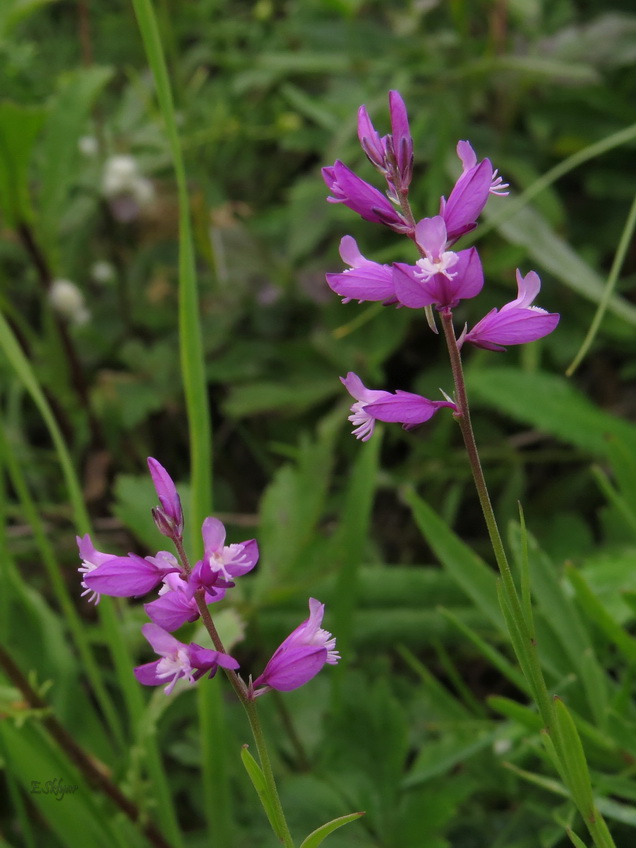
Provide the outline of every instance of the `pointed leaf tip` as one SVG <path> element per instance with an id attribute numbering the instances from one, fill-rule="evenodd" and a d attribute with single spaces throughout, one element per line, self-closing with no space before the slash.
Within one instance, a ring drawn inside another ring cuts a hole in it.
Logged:
<path id="1" fill-rule="evenodd" d="M 365 815 L 364 810 L 343 816 L 326 823 L 308 835 L 299 848 L 316 848 L 321 845 L 325 838 L 331 833 L 342 826 L 351 822 Z"/>

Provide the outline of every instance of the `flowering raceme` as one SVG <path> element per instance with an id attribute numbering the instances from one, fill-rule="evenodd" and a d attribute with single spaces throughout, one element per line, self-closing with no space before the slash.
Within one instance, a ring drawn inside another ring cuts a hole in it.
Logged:
<path id="1" fill-rule="evenodd" d="M 138 681 L 145 685 L 165 685 L 165 694 L 170 694 L 180 678 L 192 684 L 205 675 L 213 677 L 219 666 L 234 676 L 234 687 L 244 700 L 253 697 L 253 691 L 235 673 L 240 664 L 222 650 L 207 649 L 197 644 L 181 642 L 170 633 L 202 616 L 217 649 L 222 647 L 213 626 L 208 607 L 224 599 L 227 590 L 235 586 L 236 579 L 245 575 L 257 565 L 259 553 L 255 539 L 227 545 L 225 527 L 219 519 L 209 516 L 202 524 L 204 557 L 191 569 L 183 548 L 184 519 L 180 500 L 175 484 L 165 468 L 155 458 L 148 458 L 148 466 L 160 504 L 151 511 L 159 531 L 174 542 L 178 558 L 166 550 L 145 558 L 131 552 L 126 556 L 114 556 L 96 549 L 88 534 L 77 539 L 81 563 L 83 595 L 89 594 L 89 600 L 98 603 L 102 594 L 117 597 L 130 597 L 144 595 L 160 586 L 157 598 L 143 605 L 152 623 L 142 626 L 142 633 L 161 658 L 133 669 Z M 339 658 L 335 650 L 335 639 L 320 627 L 325 607 L 312 599 L 310 603 L 311 618 L 298 628 L 278 650 L 259 679 L 262 688 L 257 694 L 276 688 L 283 690 L 286 681 L 295 683 L 287 688 L 295 688 L 310 680 L 325 663 L 334 664 Z M 282 650 L 290 639 L 295 651 Z M 291 665 L 280 658 L 281 652 L 293 661 Z"/>
<path id="2" fill-rule="evenodd" d="M 331 193 L 329 201 L 343 203 L 367 220 L 382 224 L 410 238 L 420 254 L 414 265 L 396 261 L 391 267 L 364 257 L 352 236 L 343 236 L 339 252 L 348 268 L 339 273 L 327 273 L 328 286 L 347 303 L 352 299 L 427 310 L 428 324 L 436 331 L 432 308 L 437 310 L 459 358 L 459 350 L 466 343 L 494 351 L 504 351 L 507 345 L 531 342 L 548 335 L 558 324 L 559 316 L 532 305 L 540 289 L 540 279 L 533 270 L 524 277 L 517 271 L 518 297 L 498 310 L 494 309 L 470 330 L 466 327 L 458 339 L 452 327 L 452 311 L 461 302 L 480 295 L 484 284 L 483 268 L 475 247 L 456 251 L 453 246 L 461 236 L 473 230 L 490 196 L 506 196 L 508 187 L 488 158 L 479 161 L 469 141 L 462 140 L 457 143 L 457 153 L 462 165 L 462 171 L 448 197 L 441 197 L 438 215 L 416 221 L 407 198 L 413 171 L 413 146 L 405 104 L 397 91 L 388 93 L 392 134 L 382 137 L 376 131 L 364 106 L 358 111 L 358 134 L 362 150 L 387 182 L 386 196 L 357 176 L 340 161 L 322 171 Z M 373 434 L 376 421 L 397 422 L 409 429 L 428 420 L 442 407 L 452 408 L 457 417 L 464 413 L 452 400 L 435 401 L 401 390 L 394 393 L 368 389 L 356 374 L 350 373 L 341 380 L 354 399 L 349 419 L 354 426 L 353 435 L 366 442 Z"/>

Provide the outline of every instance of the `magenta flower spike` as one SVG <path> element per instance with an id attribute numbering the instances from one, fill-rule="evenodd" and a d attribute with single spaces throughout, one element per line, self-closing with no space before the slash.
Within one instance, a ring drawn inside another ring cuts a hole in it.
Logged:
<path id="1" fill-rule="evenodd" d="M 96 550 L 88 533 L 86 534 L 82 537 L 77 536 L 76 538 L 82 563 L 78 571 L 84 575 L 81 584 L 84 590 L 81 594 L 82 597 L 90 593 L 87 600 L 96 604 L 100 601 L 100 593 L 86 584 L 86 576 L 96 570 L 97 568 L 113 558 L 112 554 L 101 552 Z"/>
<path id="2" fill-rule="evenodd" d="M 189 587 L 188 591 L 191 597 L 198 589 L 202 588 L 214 595 L 219 588 L 226 588 L 234 586 L 234 578 L 242 576 L 252 570 L 258 561 L 259 553 L 257 542 L 253 539 L 238 544 L 225 545 L 226 531 L 222 521 L 209 516 L 203 521 L 202 531 L 204 546 L 204 558 L 196 564 L 189 577 Z"/>
<path id="3" fill-rule="evenodd" d="M 368 221 L 382 224 L 400 233 L 410 233 L 412 229 L 405 219 L 395 209 L 389 200 L 380 191 L 363 180 L 340 161 L 336 161 L 334 165 L 322 168 L 322 174 L 325 182 L 331 193 L 327 200 L 333 203 L 342 203 Z"/>
<path id="4" fill-rule="evenodd" d="M 392 133 L 390 137 L 390 143 L 400 179 L 400 189 L 406 190 L 411 182 L 413 166 L 413 141 L 410 133 L 410 129 L 406 107 L 400 93 L 392 89 L 389 93 L 389 104 Z"/>
<path id="5" fill-rule="evenodd" d="M 343 304 L 355 299 L 360 302 L 367 301 L 382 301 L 387 304 L 396 302 L 393 281 L 393 271 L 390 266 L 377 263 L 367 259 L 361 254 L 354 238 L 350 236 L 344 236 L 340 243 L 340 255 L 343 261 L 351 267 L 340 273 L 327 273 L 326 278 L 329 286 L 337 294 L 343 297 Z"/>
<path id="6" fill-rule="evenodd" d="M 181 571 L 180 567 L 174 556 L 168 552 L 162 551 L 154 557 L 143 558 L 132 552 L 125 556 L 110 557 L 96 568 L 85 574 L 83 585 L 92 591 L 115 597 L 130 597 L 143 595 L 155 588 L 164 578 L 168 573 Z"/>
<path id="7" fill-rule="evenodd" d="M 238 662 L 230 656 L 213 650 L 203 648 L 195 643 L 183 644 L 156 624 L 150 623 L 142 626 L 142 633 L 156 653 L 160 655 L 161 659 L 135 668 L 133 672 L 140 683 L 150 686 L 167 684 L 164 691 L 167 695 L 171 693 L 177 681 L 182 678 L 192 685 L 209 671 L 209 677 L 213 677 L 219 667 L 235 670 L 239 668 Z"/>
<path id="8" fill-rule="evenodd" d="M 415 230 L 415 241 L 424 255 L 413 266 L 402 263 L 393 263 L 393 281 L 395 289 L 395 296 L 402 305 L 412 308 L 418 308 L 435 305 L 439 309 L 453 308 L 460 300 L 475 297 L 483 287 L 483 272 L 479 256 L 475 248 L 455 252 L 446 249 L 448 242 L 445 222 L 441 215 L 419 221 Z"/>
<path id="9" fill-rule="evenodd" d="M 336 640 L 331 633 L 321 628 L 324 612 L 324 604 L 310 597 L 309 602 L 310 615 L 308 619 L 298 626 L 279 646 L 268 663 L 264 671 L 253 683 L 253 698 L 261 695 L 271 689 L 282 691 L 290 691 L 303 685 L 313 678 L 327 664 L 336 665 L 341 657 L 335 649 Z"/>
<path id="10" fill-rule="evenodd" d="M 179 574 L 169 573 L 163 579 L 163 585 L 160 590 L 158 599 L 144 605 L 145 611 L 153 622 L 169 632 L 176 630 L 187 622 L 194 622 L 199 616 L 199 611 L 195 598 L 188 593 L 188 584 Z M 205 603 L 208 604 L 222 600 L 225 595 L 225 589 L 217 587 L 205 592 Z"/>
<path id="11" fill-rule="evenodd" d="M 182 539 L 184 522 L 181 502 L 174 483 L 167 471 L 156 459 L 149 457 L 147 461 L 150 472 L 160 503 L 160 507 L 153 508 L 152 513 L 156 526 L 163 535 L 173 540 L 179 541 Z"/>
<path id="12" fill-rule="evenodd" d="M 381 138 L 379 134 L 375 129 L 370 119 L 366 106 L 362 105 L 358 111 L 358 137 L 362 148 L 370 161 L 382 174 L 386 174 L 387 170 L 387 164 L 386 137 Z"/>
<path id="13" fill-rule="evenodd" d="M 520 344 L 536 340 L 550 334 L 556 327 L 561 317 L 556 313 L 550 313 L 531 304 L 539 293 L 541 284 L 538 274 L 531 270 L 524 278 L 517 268 L 518 297 L 498 310 L 494 309 L 478 322 L 472 330 L 463 333 L 458 341 L 458 345 L 468 342 L 483 348 L 496 351 L 504 351 L 506 345 Z"/>
<path id="14" fill-rule="evenodd" d="M 476 221 L 485 206 L 490 194 L 504 196 L 508 194 L 506 190 L 508 186 L 492 167 L 490 159 L 484 159 L 478 165 L 476 155 L 468 141 L 458 141 L 457 153 L 462 163 L 463 171 L 456 183 L 448 199 L 441 198 L 440 214 L 444 219 L 447 230 L 449 243 L 454 243 L 458 238 L 476 227 Z"/>
<path id="15" fill-rule="evenodd" d="M 376 421 L 401 423 L 405 429 L 410 429 L 427 421 L 441 408 L 447 407 L 457 411 L 456 405 L 450 401 L 433 401 L 416 394 L 399 390 L 395 393 L 367 389 L 355 373 L 349 372 L 346 377 L 340 380 L 357 402 L 351 407 L 352 415 L 347 419 L 354 424 L 353 434 L 362 441 L 367 441 L 373 434 Z"/>
<path id="16" fill-rule="evenodd" d="M 358 136 L 362 148 L 371 162 L 387 179 L 390 196 L 397 200 L 400 192 L 405 193 L 411 181 L 413 165 L 413 146 L 406 108 L 401 95 L 396 91 L 389 91 L 389 107 L 392 133 L 381 138 L 371 122 L 365 105 L 360 107 L 358 113 Z"/>

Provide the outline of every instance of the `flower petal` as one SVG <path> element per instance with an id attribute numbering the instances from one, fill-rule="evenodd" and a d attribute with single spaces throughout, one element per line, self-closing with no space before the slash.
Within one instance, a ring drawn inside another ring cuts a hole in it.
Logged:
<path id="1" fill-rule="evenodd" d="M 395 394 L 388 399 L 369 404 L 364 409 L 379 421 L 400 423 L 407 427 L 416 426 L 429 420 L 441 408 L 448 407 L 456 410 L 455 404 L 448 401 L 433 401 L 413 393 L 398 390 Z"/>
<path id="2" fill-rule="evenodd" d="M 212 517 L 207 517 L 204 521 L 202 527 L 202 533 L 204 544 L 204 549 L 207 556 L 219 551 L 223 548 L 226 536 L 226 531 L 224 525 L 219 519 Z"/>
<path id="3" fill-rule="evenodd" d="M 285 654 L 271 659 L 263 673 L 254 682 L 254 686 L 268 686 L 279 691 L 290 691 L 303 685 L 313 678 L 325 665 L 327 658 L 327 651 L 325 647 L 318 645 L 300 645 L 289 649 Z"/>

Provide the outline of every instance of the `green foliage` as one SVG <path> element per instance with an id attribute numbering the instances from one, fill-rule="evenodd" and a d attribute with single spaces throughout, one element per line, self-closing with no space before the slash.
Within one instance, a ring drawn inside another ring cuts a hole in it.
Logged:
<path id="1" fill-rule="evenodd" d="M 269 844 L 272 838 L 238 758 L 248 728 L 221 681 L 167 697 L 160 691 L 146 698 L 129 669 L 145 659 L 140 604 L 103 601 L 97 611 L 79 599 L 73 536 L 96 526 L 100 551 L 153 553 L 166 545 L 149 516 L 156 498 L 145 471 L 146 456 L 156 456 L 179 482 L 195 562 L 211 495 L 232 541 L 255 535 L 262 551 L 259 568 L 229 599 L 218 625 L 248 674 L 257 674 L 280 641 L 305 617 L 308 595 L 327 604 L 326 626 L 338 637 L 343 663 L 280 701 L 259 699 L 293 833 L 305 848 L 387 848 L 582 848 L 595 809 L 606 818 L 617 848 L 634 843 L 636 711 L 633 701 L 636 599 L 636 431 L 632 422 L 634 258 L 628 250 L 608 310 L 591 350 L 571 381 L 562 376 L 590 326 L 632 204 L 636 18 L 627 5 L 545 0 L 507 4 L 314 0 L 297 4 L 230 2 L 108 4 L 9 0 L 0 4 L 0 266 L 2 443 L 0 453 L 0 641 L 49 706 L 30 708 L 13 682 L 0 680 L 3 837 L 15 848 L 151 844 L 56 744 L 44 719 L 55 716 L 173 846 L 228 848 Z M 475 428 L 497 512 L 504 520 L 525 619 L 536 637 L 539 669 L 532 669 L 519 625 L 510 644 L 505 623 L 515 625 L 510 604 L 499 605 L 497 579 L 454 421 L 440 418 L 411 434 L 387 425 L 363 446 L 350 439 L 339 377 L 354 369 L 374 388 L 449 391 L 450 375 L 441 345 L 414 311 L 338 303 L 324 284 L 324 273 L 342 268 L 336 246 L 344 233 L 355 235 L 364 254 L 379 262 L 412 261 L 395 236 L 326 201 L 319 168 L 340 157 L 369 180 L 375 178 L 356 141 L 355 110 L 365 102 L 382 135 L 387 129 L 386 91 L 398 87 L 408 103 L 417 155 L 412 200 L 416 217 L 433 214 L 459 168 L 452 149 L 465 137 L 513 183 L 512 197 L 491 202 L 478 237 L 488 283 L 478 302 L 462 304 L 461 319 L 471 323 L 511 298 L 515 266 L 542 274 L 540 305 L 563 315 L 554 336 L 521 352 L 465 352 Z M 104 193 L 105 166 L 114 155 L 132 155 L 152 197 L 131 207 Z M 46 292 L 55 277 L 77 282 L 92 317 L 83 327 L 54 315 Z M 537 742 L 545 723 L 533 703 L 541 672 L 554 703 L 555 727 L 545 746 Z M 57 778 L 79 789 L 62 800 L 30 793 L 31 781 Z M 261 769 L 243 748 L 243 763 L 262 794 Z M 529 533 L 517 524 L 520 499 Z M 107 261 L 110 272 L 101 278 L 94 263 Z M 186 626 L 190 638 L 203 641 L 201 629 Z"/>

